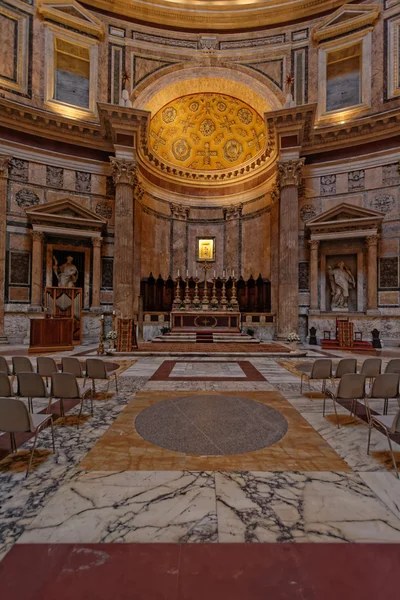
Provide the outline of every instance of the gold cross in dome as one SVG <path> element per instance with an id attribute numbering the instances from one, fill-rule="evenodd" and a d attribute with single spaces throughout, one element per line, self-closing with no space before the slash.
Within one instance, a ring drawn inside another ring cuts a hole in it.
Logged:
<path id="1" fill-rule="evenodd" d="M 181 120 L 180 122 L 183 126 L 183 133 L 185 133 L 186 134 L 189 127 L 194 127 L 194 123 L 191 122 L 192 117 L 189 115 L 186 120 Z"/>
<path id="2" fill-rule="evenodd" d="M 261 150 L 261 142 L 264 136 L 263 132 L 257 135 L 255 129 L 252 129 L 251 132 L 253 139 L 247 143 L 249 147 L 255 146 L 257 150 Z"/>
<path id="3" fill-rule="evenodd" d="M 165 147 L 166 142 L 164 138 L 162 136 L 164 129 L 163 127 L 160 127 L 158 133 L 157 133 L 153 131 L 151 133 L 151 137 L 155 140 L 154 145 L 154 150 L 157 151 L 160 144 Z"/>
<path id="4" fill-rule="evenodd" d="M 197 151 L 197 155 L 203 157 L 203 164 L 206 165 L 210 165 L 210 157 L 213 156 L 217 156 L 217 152 L 215 151 L 211 151 L 210 149 L 210 145 L 207 141 L 204 146 L 204 151 Z"/>
<path id="5" fill-rule="evenodd" d="M 203 323 L 204 326 L 207 326 L 209 322 L 207 318 L 204 318 Z"/>
<path id="6" fill-rule="evenodd" d="M 227 131 L 230 133 L 232 132 L 231 127 L 233 125 L 235 125 L 235 121 L 233 120 L 229 121 L 227 116 L 225 114 L 223 118 L 223 123 L 220 124 L 221 129 L 226 127 Z"/>

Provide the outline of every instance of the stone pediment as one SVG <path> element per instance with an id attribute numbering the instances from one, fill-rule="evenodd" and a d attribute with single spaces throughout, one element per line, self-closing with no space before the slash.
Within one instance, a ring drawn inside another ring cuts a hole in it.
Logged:
<path id="1" fill-rule="evenodd" d="M 343 35 L 367 26 L 372 26 L 378 17 L 380 12 L 380 6 L 377 4 L 370 4 L 358 5 L 346 4 L 327 17 L 312 30 L 312 39 L 317 42 Z"/>
<path id="2" fill-rule="evenodd" d="M 89 11 L 82 6 L 75 0 L 40 0 L 38 7 L 38 13 L 46 20 L 62 25 L 67 26 L 94 36 L 100 39 L 104 38 L 104 24 Z"/>
<path id="3" fill-rule="evenodd" d="M 357 231 L 361 234 L 366 235 L 376 231 L 384 217 L 383 213 L 373 210 L 345 203 L 339 205 L 328 210 L 321 214 L 314 217 L 306 222 L 306 227 L 310 229 L 312 234 L 318 234 L 325 233 L 329 234 L 351 232 L 357 236 Z"/>
<path id="4" fill-rule="evenodd" d="M 65 229 L 86 230 L 89 232 L 101 231 L 107 223 L 107 221 L 92 211 L 78 204 L 69 198 L 44 204 L 27 209 L 26 213 L 33 225 L 36 225 L 35 229 L 41 230 L 46 230 L 50 226 L 56 229 L 61 228 Z"/>

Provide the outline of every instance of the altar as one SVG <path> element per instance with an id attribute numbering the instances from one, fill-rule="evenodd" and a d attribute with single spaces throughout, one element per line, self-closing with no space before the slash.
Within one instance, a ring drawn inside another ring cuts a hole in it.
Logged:
<path id="1" fill-rule="evenodd" d="M 200 333 L 201 331 L 228 332 L 234 332 L 236 333 L 240 331 L 240 312 L 236 310 L 184 310 L 179 309 L 171 311 L 171 332 L 184 331 L 191 331 Z"/>

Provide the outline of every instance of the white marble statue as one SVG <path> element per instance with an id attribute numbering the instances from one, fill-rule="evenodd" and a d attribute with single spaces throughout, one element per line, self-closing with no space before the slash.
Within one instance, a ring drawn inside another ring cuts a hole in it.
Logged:
<path id="1" fill-rule="evenodd" d="M 349 289 L 351 286 L 355 287 L 355 279 L 349 267 L 347 267 L 343 261 L 339 261 L 333 269 L 330 265 L 328 268 L 328 274 L 331 287 L 331 308 L 347 308 L 348 306 Z"/>
<path id="2" fill-rule="evenodd" d="M 67 256 L 66 262 L 62 265 L 58 267 L 58 262 L 55 256 L 53 256 L 53 263 L 54 261 L 53 269 L 58 281 L 58 286 L 61 287 L 73 288 L 78 278 L 79 273 L 77 267 L 73 263 L 73 256 Z"/>

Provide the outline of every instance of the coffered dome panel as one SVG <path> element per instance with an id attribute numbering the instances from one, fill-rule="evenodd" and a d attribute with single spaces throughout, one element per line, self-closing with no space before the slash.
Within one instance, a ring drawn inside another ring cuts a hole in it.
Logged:
<path id="1" fill-rule="evenodd" d="M 181 167 L 200 171 L 221 170 L 238 166 L 254 158 L 265 149 L 267 141 L 265 123 L 261 116 L 251 107 L 235 97 L 214 93 L 200 93 L 181 97 L 172 101 L 160 109 L 151 120 L 150 131 L 150 145 L 153 151 L 164 160 Z"/>

